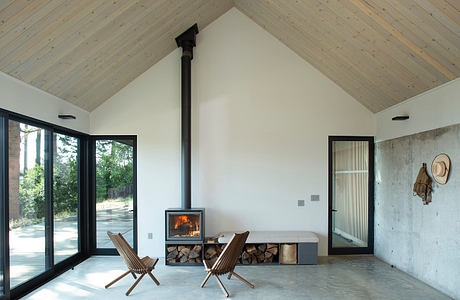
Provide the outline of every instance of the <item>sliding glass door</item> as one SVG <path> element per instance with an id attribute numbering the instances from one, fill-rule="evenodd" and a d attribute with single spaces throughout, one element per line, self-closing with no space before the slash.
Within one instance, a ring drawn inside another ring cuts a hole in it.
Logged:
<path id="1" fill-rule="evenodd" d="M 86 186 L 82 187 L 81 181 L 82 163 L 80 158 L 82 151 L 82 135 L 42 122 L 12 113 L 0 109 L 0 215 L 0 297 L 17 298 L 43 283 L 46 278 L 50 278 L 60 271 L 74 264 L 83 257 L 81 241 L 82 223 L 80 220 L 82 204 L 79 198 Z M 86 254 L 87 244 L 85 240 L 84 248 Z M 87 140 L 83 138 L 87 148 Z"/>
<path id="2" fill-rule="evenodd" d="M 94 166 L 95 188 L 95 202 L 96 220 L 95 224 L 96 240 L 96 253 L 105 254 L 115 254 L 114 247 L 107 234 L 108 230 L 115 233 L 121 233 L 127 241 L 132 247 L 136 248 L 136 186 L 135 182 L 136 170 L 136 137 L 124 136 L 115 138 L 105 137 L 96 137 L 94 140 L 94 153 L 95 161 Z"/>
<path id="3" fill-rule="evenodd" d="M 79 231 L 79 212 L 78 208 L 79 198 L 79 155 L 80 139 L 62 134 L 54 133 L 53 138 L 53 218 L 54 222 L 53 226 L 54 230 L 54 264 L 58 263 L 67 258 L 75 254 L 79 251 L 79 245 L 78 241 Z"/>
<path id="4" fill-rule="evenodd" d="M 374 151 L 373 137 L 330 137 L 329 142 L 329 254 L 373 253 L 373 187 L 374 177 L 373 175 Z"/>
<path id="5" fill-rule="evenodd" d="M 46 209 L 45 196 L 45 163 L 45 129 L 10 120 L 8 128 L 9 144 L 9 229 L 10 288 L 12 288 L 38 275 L 46 270 L 45 213 Z"/>

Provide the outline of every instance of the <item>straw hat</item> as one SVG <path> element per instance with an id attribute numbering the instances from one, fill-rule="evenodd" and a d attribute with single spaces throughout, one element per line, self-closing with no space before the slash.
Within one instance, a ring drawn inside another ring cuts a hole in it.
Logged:
<path id="1" fill-rule="evenodd" d="M 446 184 L 448 179 L 450 168 L 450 158 L 445 154 L 440 154 L 435 157 L 435 158 L 432 163 L 432 173 L 435 180 L 440 184 Z"/>

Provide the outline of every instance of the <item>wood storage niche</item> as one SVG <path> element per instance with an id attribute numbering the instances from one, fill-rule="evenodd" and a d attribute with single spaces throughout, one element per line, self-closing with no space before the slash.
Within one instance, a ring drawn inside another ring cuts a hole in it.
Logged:
<path id="1" fill-rule="evenodd" d="M 297 244 L 281 244 L 280 247 L 280 264 L 297 264 Z"/>

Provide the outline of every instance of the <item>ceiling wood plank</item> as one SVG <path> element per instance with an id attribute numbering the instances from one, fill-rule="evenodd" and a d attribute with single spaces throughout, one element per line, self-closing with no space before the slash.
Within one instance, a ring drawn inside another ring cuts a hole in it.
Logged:
<path id="1" fill-rule="evenodd" d="M 67 51 L 60 51 L 58 56 L 53 59 L 53 63 L 48 65 L 43 65 L 41 70 L 38 70 L 25 78 L 47 90 L 53 93 L 60 93 L 59 89 L 66 89 L 70 88 L 69 83 L 62 82 L 62 79 L 76 73 L 81 77 L 72 79 L 72 83 L 77 83 L 83 80 L 87 77 L 88 69 L 95 65 L 95 58 L 103 59 L 110 53 L 122 47 L 130 47 L 137 37 L 136 30 L 131 30 L 136 26 L 131 25 L 138 22 L 151 12 L 151 8 L 146 8 L 143 2 L 147 1 L 141 1 L 136 3 L 132 2 L 123 11 L 119 10 L 120 14 L 110 14 L 112 18 L 98 24 L 88 25 L 92 29 L 85 30 L 85 36 Z M 61 42 L 62 47 L 79 37 L 78 32 Z M 139 24 L 139 28 L 143 28 L 143 24 Z M 130 1 L 122 1 L 126 4 Z M 118 29 L 114 32 L 113 27 Z M 56 87 L 57 83 L 61 87 Z"/>
<path id="2" fill-rule="evenodd" d="M 365 3 L 360 0 L 350 0 L 354 5 L 370 16 L 375 20 L 385 29 L 389 32 L 404 44 L 416 54 L 422 58 L 426 61 L 446 77 L 447 79 L 452 80 L 456 78 L 456 75 L 440 63 L 425 51 L 409 39 L 407 38 L 399 31 L 389 23 L 387 22 Z"/>
<path id="3" fill-rule="evenodd" d="M 349 33 L 349 27 L 337 23 L 337 18 L 331 14 L 327 14 L 327 9 L 323 6 L 316 7 L 309 5 L 314 2 L 304 2 L 309 4 L 301 10 L 299 6 L 293 8 L 288 11 L 284 8 L 278 7 L 278 10 L 289 17 L 288 19 L 292 19 L 291 24 L 294 24 L 312 29 L 322 36 L 328 41 L 335 41 L 334 46 L 324 51 L 329 51 L 332 56 L 339 57 L 344 61 L 349 61 L 356 70 L 372 84 L 373 88 L 376 88 L 386 96 L 392 99 L 397 97 L 402 91 L 392 89 L 402 88 L 399 83 L 392 85 L 389 76 L 382 76 L 381 71 L 385 66 L 379 63 L 366 52 L 359 41 L 353 38 L 354 33 Z M 307 11 L 312 13 L 308 16 L 298 11 Z M 328 23 L 332 21 L 335 25 L 331 26 Z M 342 30 L 333 30 L 337 27 Z M 357 56 L 356 53 L 361 53 L 362 55 Z M 392 104 L 397 102 L 391 100 Z M 321 16 L 321 20 L 316 19 Z"/>
<path id="4" fill-rule="evenodd" d="M 231 8 L 233 5 L 232 1 L 223 2 L 219 0 L 209 0 L 205 1 L 196 1 L 194 5 L 188 6 L 184 16 L 184 12 L 183 1 L 178 1 L 181 3 L 182 13 L 175 12 L 168 18 L 169 22 L 169 26 L 163 24 L 160 26 L 154 26 L 157 32 L 150 32 L 147 36 L 143 37 L 141 42 L 136 44 L 134 48 L 128 53 L 129 59 L 125 59 L 117 57 L 114 64 L 110 67 L 106 66 L 101 70 L 95 73 L 96 77 L 91 76 L 90 85 L 87 89 L 74 91 L 74 95 L 78 95 L 87 102 L 100 92 L 112 95 L 139 75 L 130 71 L 137 69 L 143 73 L 152 65 L 172 51 L 177 48 L 175 41 L 171 36 L 175 37 L 191 26 L 194 22 L 198 23 L 199 28 L 204 28 L 210 23 L 216 19 L 216 15 L 220 16 Z M 152 48 L 147 46 L 154 44 L 159 46 Z M 90 109 L 93 109 L 100 104 L 90 106 Z"/>
<path id="5" fill-rule="evenodd" d="M 426 70 L 422 69 L 417 63 L 413 61 L 409 55 L 393 44 L 390 34 L 384 32 L 380 32 L 376 30 L 357 16 L 346 7 L 341 5 L 340 1 L 330 1 L 325 3 L 331 10 L 337 13 L 346 21 L 348 25 L 356 31 L 356 36 L 363 41 L 364 46 L 376 59 L 381 61 L 386 67 L 386 71 L 392 74 L 393 78 L 403 83 L 408 89 L 415 89 L 411 96 L 420 89 L 427 90 L 431 85 L 431 81 L 437 78 L 425 78 L 429 76 L 418 77 L 417 74 L 422 73 L 426 74 Z"/>
<path id="6" fill-rule="evenodd" d="M 459 61 L 460 49 L 452 49 L 450 51 L 444 47 L 447 43 L 437 36 L 434 36 L 427 32 L 421 27 L 416 25 L 414 21 L 404 14 L 390 3 L 383 0 L 366 0 L 375 7 L 377 11 L 382 12 L 381 15 L 384 18 L 407 37 L 445 66 L 452 72 L 458 76 L 460 73 L 460 67 L 451 62 Z M 452 44 L 451 47 L 456 48 Z"/>
<path id="7" fill-rule="evenodd" d="M 355 69 L 348 61 L 344 61 L 323 51 L 326 47 L 321 41 L 310 35 L 310 32 L 304 32 L 291 28 L 286 24 L 280 22 L 276 12 L 264 10 L 259 2 L 253 1 L 236 1 L 237 7 L 245 13 L 257 23 L 268 31 L 282 42 L 288 45 L 296 53 L 308 61 L 330 79 L 337 83 L 343 83 L 339 85 L 351 95 L 355 95 L 355 98 L 371 110 L 379 110 L 383 109 L 387 100 L 383 98 L 384 94 L 368 88 L 371 84 L 360 74 Z M 273 16 L 268 19 L 267 16 Z"/>

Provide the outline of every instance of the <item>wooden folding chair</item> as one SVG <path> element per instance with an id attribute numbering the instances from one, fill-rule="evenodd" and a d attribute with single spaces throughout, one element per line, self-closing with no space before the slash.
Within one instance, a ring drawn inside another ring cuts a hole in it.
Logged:
<path id="1" fill-rule="evenodd" d="M 134 279 L 138 279 L 134 283 L 128 290 L 126 294 L 127 297 L 145 275 L 148 274 L 154 282 L 158 285 L 160 285 L 159 281 L 157 280 L 151 272 L 154 268 L 157 262 L 158 262 L 158 258 L 151 258 L 147 256 L 141 259 L 139 257 L 129 245 L 120 233 L 116 234 L 109 231 L 107 233 L 110 238 L 115 246 L 118 252 L 124 261 L 129 270 L 105 286 L 106 289 L 122 278 L 131 273 Z M 136 274 L 140 274 L 140 278 L 137 278 Z"/>
<path id="2" fill-rule="evenodd" d="M 229 294 L 223 284 L 220 280 L 218 276 L 228 273 L 228 280 L 233 275 L 240 280 L 249 286 L 249 287 L 254 288 L 252 284 L 236 273 L 235 274 L 234 269 L 242 252 L 249 233 L 247 230 L 246 232 L 239 234 L 234 234 L 232 238 L 218 258 L 215 263 L 211 266 L 210 261 L 206 260 L 203 261 L 205 268 L 208 273 L 201 285 L 202 289 L 212 274 L 214 276 L 225 295 L 229 298 Z"/>

